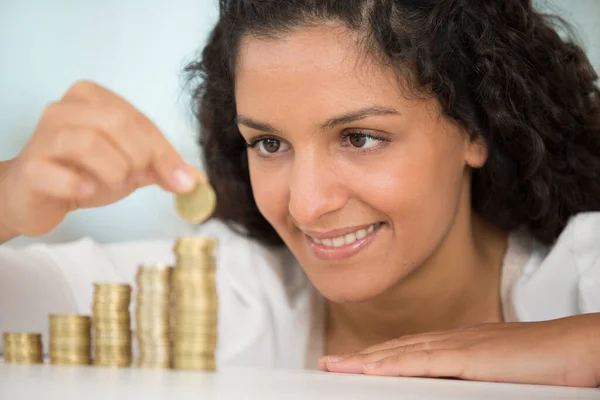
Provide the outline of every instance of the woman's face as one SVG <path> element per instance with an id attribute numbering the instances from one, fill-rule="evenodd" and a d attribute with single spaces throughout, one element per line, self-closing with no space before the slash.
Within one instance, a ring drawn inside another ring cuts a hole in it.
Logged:
<path id="1" fill-rule="evenodd" d="M 437 101 L 405 91 L 396 73 L 366 54 L 358 44 L 356 34 L 338 27 L 324 26 L 316 28 L 307 28 L 270 40 L 249 37 L 243 41 L 237 62 L 235 91 L 239 129 L 247 143 L 252 144 L 247 153 L 253 191 L 258 207 L 302 265 L 310 279 L 325 297 L 337 302 L 370 300 L 387 291 L 426 261 L 440 245 L 452 227 L 457 211 L 468 198 L 468 165 L 479 166 L 484 162 L 485 152 L 468 138 L 462 130 L 441 114 Z"/>

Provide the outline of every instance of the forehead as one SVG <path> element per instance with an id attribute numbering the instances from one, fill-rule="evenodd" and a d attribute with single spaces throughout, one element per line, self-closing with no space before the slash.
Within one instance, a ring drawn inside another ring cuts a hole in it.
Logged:
<path id="1" fill-rule="evenodd" d="M 289 108 L 292 102 L 296 110 L 304 107 L 338 113 L 346 108 L 352 109 L 370 104 L 392 103 L 397 101 L 400 92 L 397 74 L 390 68 L 383 65 L 372 55 L 365 51 L 358 34 L 341 27 L 331 26 L 320 26 L 300 29 L 277 37 L 267 39 L 249 36 L 242 41 L 237 59 L 235 88 L 238 111 L 250 114 L 277 113 L 274 109 Z M 306 110 L 313 114 L 315 110 Z"/>

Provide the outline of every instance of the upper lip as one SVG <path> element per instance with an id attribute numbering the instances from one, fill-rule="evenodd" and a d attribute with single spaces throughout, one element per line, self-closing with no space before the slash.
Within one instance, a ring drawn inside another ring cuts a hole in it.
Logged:
<path id="1" fill-rule="evenodd" d="M 303 230 L 304 233 L 309 236 L 320 240 L 327 239 L 332 239 L 338 237 L 343 236 L 350 233 L 353 233 L 362 229 L 368 229 L 370 226 L 375 224 L 376 222 L 370 223 L 365 225 L 343 228 L 327 231 L 320 232 L 314 231 Z"/>

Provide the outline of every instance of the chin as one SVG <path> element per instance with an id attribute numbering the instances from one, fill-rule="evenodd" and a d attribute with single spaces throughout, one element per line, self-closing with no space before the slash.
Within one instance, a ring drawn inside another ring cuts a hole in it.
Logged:
<path id="1" fill-rule="evenodd" d="M 326 299 L 335 303 L 360 303 L 369 301 L 378 298 L 389 289 L 389 285 L 382 284 L 382 282 L 374 282 L 367 280 L 360 280 L 356 278 L 350 280 L 338 279 L 333 279 L 325 281 L 313 280 L 313 284 Z"/>

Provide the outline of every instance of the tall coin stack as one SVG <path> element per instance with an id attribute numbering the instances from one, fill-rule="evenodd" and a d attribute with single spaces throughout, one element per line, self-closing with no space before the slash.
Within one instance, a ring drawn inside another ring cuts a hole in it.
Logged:
<path id="1" fill-rule="evenodd" d="M 177 260 L 177 266 L 172 270 L 171 285 L 171 328 L 172 350 L 172 367 L 178 369 L 212 371 L 216 370 L 215 355 L 217 343 L 217 324 L 218 302 L 215 280 L 216 265 L 214 255 L 216 240 L 201 238 L 182 238 L 177 241 L 174 249 Z"/>
<path id="2" fill-rule="evenodd" d="M 49 315 L 50 349 L 50 358 L 51 364 L 60 365 L 89 365 L 91 361 L 91 321 L 89 316 L 77 315 Z"/>
<path id="3" fill-rule="evenodd" d="M 129 307 L 131 300 L 131 286 L 123 284 L 94 284 L 94 296 L 92 308 L 94 341 L 94 366 L 128 367 L 132 364 L 132 352 L 131 325 Z"/>
<path id="4" fill-rule="evenodd" d="M 138 268 L 136 279 L 137 286 L 136 305 L 136 335 L 138 346 L 138 368 L 170 368 L 171 362 L 169 332 L 169 311 L 170 277 L 172 268 L 161 265 L 143 265 Z"/>
<path id="5" fill-rule="evenodd" d="M 3 333 L 3 347 L 4 363 L 23 364 L 34 364 L 43 363 L 43 356 L 41 334 L 25 333 Z"/>

